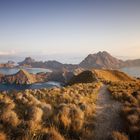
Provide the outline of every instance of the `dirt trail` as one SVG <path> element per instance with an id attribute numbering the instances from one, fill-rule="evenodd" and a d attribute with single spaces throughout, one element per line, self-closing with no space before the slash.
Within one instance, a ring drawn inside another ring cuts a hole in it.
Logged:
<path id="1" fill-rule="evenodd" d="M 121 103 L 118 102 L 114 100 L 112 100 L 110 94 L 107 89 L 107 86 L 104 85 L 100 90 L 98 96 L 96 106 L 95 127 L 94 133 L 95 137 L 94 139 L 97 140 L 108 140 L 110 135 L 112 131 L 117 130 L 122 130 L 122 121 L 119 114 L 121 107 Z"/>

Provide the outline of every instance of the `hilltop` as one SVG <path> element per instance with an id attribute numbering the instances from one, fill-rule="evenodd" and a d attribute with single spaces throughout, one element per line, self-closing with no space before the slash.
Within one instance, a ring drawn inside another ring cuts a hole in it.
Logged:
<path id="1" fill-rule="evenodd" d="M 111 81 L 112 82 L 124 81 L 129 82 L 136 80 L 125 73 L 118 70 L 114 70 L 102 69 L 94 69 L 92 70 L 88 70 L 84 71 L 77 75 L 73 76 L 69 82 L 70 85 L 77 83 L 88 83 L 100 81 L 107 82 Z"/>
<path id="2" fill-rule="evenodd" d="M 116 58 L 110 55 L 108 52 L 104 51 L 103 52 L 99 52 L 95 54 L 91 54 L 86 57 L 79 65 L 84 68 L 89 68 L 87 69 L 96 68 L 107 68 L 116 69 L 120 67 L 122 65 L 123 61 Z"/>
<path id="3" fill-rule="evenodd" d="M 136 80 L 134 78 L 130 76 L 125 73 L 118 70 L 114 70 L 102 69 L 96 69 L 91 72 L 95 73 L 96 77 L 101 80 L 105 81 L 109 81 L 114 82 L 121 81 L 126 82 L 124 81 L 129 82 Z"/>

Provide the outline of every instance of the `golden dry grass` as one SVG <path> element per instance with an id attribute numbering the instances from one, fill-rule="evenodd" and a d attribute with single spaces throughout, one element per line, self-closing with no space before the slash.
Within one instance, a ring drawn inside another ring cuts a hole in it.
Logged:
<path id="1" fill-rule="evenodd" d="M 95 110 L 95 103 L 98 91 L 101 87 L 101 83 L 89 83 L 87 84 L 74 84 L 76 85 L 66 87 L 49 89 L 33 90 L 29 90 L 18 92 L 5 92 L 0 94 L 0 109 L 1 107 L 0 116 L 0 130 L 2 130 L 3 138 L 8 136 L 8 139 L 19 140 L 56 140 L 75 139 L 79 140 L 91 139 L 94 130 L 89 127 L 89 121 L 94 121 L 93 118 Z"/>
<path id="2" fill-rule="evenodd" d="M 135 139 L 139 139 L 140 135 L 140 124 L 139 126 L 140 120 L 140 87 L 140 82 L 136 81 L 137 82 L 120 82 L 112 83 L 109 88 L 110 92 L 111 93 L 113 98 L 118 100 L 122 102 L 123 106 L 122 107 L 122 112 L 121 114 L 124 120 L 125 131 L 129 134 L 132 140 Z"/>
<path id="3" fill-rule="evenodd" d="M 128 136 L 122 133 L 115 131 L 112 133 L 111 140 L 129 140 Z"/>
<path id="4" fill-rule="evenodd" d="M 135 79 L 129 76 L 123 72 L 119 71 L 120 70 L 115 70 L 101 69 L 95 69 L 94 71 L 93 69 L 93 74 L 94 72 L 96 76 L 103 81 L 108 81 L 109 83 L 109 81 L 113 82 L 120 81 L 131 81 L 135 80 Z"/>

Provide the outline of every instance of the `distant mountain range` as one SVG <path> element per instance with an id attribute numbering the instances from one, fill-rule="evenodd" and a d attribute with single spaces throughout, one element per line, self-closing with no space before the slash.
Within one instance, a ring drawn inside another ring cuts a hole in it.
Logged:
<path id="1" fill-rule="evenodd" d="M 70 70 L 70 71 L 78 68 L 79 66 L 80 65 L 68 64 L 63 64 L 59 62 L 54 60 L 52 61 L 44 61 L 46 62 L 40 61 L 36 61 L 30 57 L 26 57 L 24 61 L 18 63 L 20 67 L 26 66 L 29 67 L 44 68 L 51 69 L 49 70 L 55 71 Z"/>
<path id="2" fill-rule="evenodd" d="M 21 62 L 18 63 L 20 67 L 21 66 L 36 67 L 41 68 L 45 68 L 50 69 L 54 71 L 67 70 L 72 71 L 79 68 L 89 69 L 96 68 L 116 69 L 118 69 L 123 67 L 127 67 L 140 66 L 140 59 L 130 60 L 128 60 L 124 61 L 116 58 L 112 56 L 112 55 L 105 51 L 101 52 L 99 52 L 94 54 L 90 54 L 79 64 L 74 64 L 76 65 L 70 64 L 63 64 L 57 61 L 44 61 L 46 62 L 40 61 L 36 61 L 30 57 L 25 58 L 25 60 Z"/>

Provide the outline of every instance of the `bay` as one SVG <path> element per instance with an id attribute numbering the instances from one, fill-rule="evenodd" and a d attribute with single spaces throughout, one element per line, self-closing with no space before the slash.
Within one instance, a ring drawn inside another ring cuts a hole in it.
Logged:
<path id="1" fill-rule="evenodd" d="M 127 67 L 123 68 L 120 70 L 126 73 L 131 76 L 136 77 L 140 77 L 140 67 Z"/>

